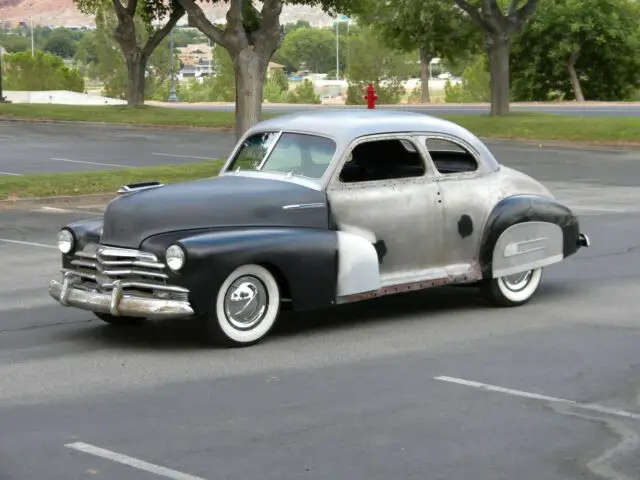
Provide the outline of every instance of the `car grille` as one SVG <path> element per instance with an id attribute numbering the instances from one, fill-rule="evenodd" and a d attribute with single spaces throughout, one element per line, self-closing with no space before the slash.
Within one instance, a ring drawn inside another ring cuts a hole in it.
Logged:
<path id="1" fill-rule="evenodd" d="M 187 300 L 188 290 L 178 286 L 168 285 L 167 281 L 169 277 L 166 272 L 166 266 L 152 253 L 131 249 L 127 249 L 96 244 L 90 244 L 81 250 L 75 253 L 70 263 L 75 268 L 62 270 L 71 272 L 83 281 L 75 287 L 95 291 L 107 292 L 112 291 L 117 281 L 122 288 L 124 294 L 176 300 Z"/>

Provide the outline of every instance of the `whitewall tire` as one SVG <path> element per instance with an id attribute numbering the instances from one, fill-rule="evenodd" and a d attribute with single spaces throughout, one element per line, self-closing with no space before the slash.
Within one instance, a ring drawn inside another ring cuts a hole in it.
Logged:
<path id="1" fill-rule="evenodd" d="M 219 288 L 207 323 L 210 336 L 213 340 L 231 346 L 248 346 L 259 342 L 270 332 L 276 321 L 280 310 L 281 298 L 279 285 L 271 272 L 262 266 L 249 264 L 239 267 L 228 276 Z"/>
<path id="2" fill-rule="evenodd" d="M 494 304 L 500 306 L 509 307 L 522 305 L 528 302 L 534 295 L 537 291 L 541 283 L 542 277 L 542 268 L 539 268 L 525 272 L 487 280 L 482 283 L 482 290 L 486 297 Z"/>

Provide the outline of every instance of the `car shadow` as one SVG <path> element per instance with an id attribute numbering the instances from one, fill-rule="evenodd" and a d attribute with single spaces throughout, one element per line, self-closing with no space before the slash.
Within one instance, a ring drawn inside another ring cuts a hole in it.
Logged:
<path id="1" fill-rule="evenodd" d="M 452 316 L 462 311 L 476 310 L 480 313 L 493 309 L 480 294 L 477 288 L 469 286 L 441 287 L 423 291 L 398 294 L 374 299 L 306 312 L 292 312 L 284 310 L 275 326 L 267 339 L 292 340 L 303 335 L 307 337 L 316 333 L 350 330 L 381 323 L 404 322 L 417 315 L 423 315 L 425 323 L 429 321 L 429 316 L 442 312 L 450 312 Z M 135 327 L 115 327 L 104 324 L 94 327 L 75 330 L 62 334 L 69 340 L 98 343 L 103 347 L 126 349 L 172 350 L 181 351 L 192 349 L 225 349 L 225 347 L 209 344 L 203 334 L 201 321 L 193 319 L 179 319 L 175 320 L 151 321 Z M 572 288 L 566 285 L 549 282 L 542 286 L 530 304 L 534 306 L 557 298 L 570 297 Z"/>

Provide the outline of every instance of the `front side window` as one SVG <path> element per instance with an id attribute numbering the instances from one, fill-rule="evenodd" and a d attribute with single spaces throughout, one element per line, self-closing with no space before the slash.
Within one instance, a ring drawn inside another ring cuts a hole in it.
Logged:
<path id="1" fill-rule="evenodd" d="M 317 179 L 322 177 L 329 165 L 336 151 L 336 145 L 334 141 L 328 138 L 315 135 L 284 132 L 278 139 L 277 132 L 268 132 L 252 135 L 246 139 L 228 168 L 229 171 L 246 170 L 285 173 Z"/>

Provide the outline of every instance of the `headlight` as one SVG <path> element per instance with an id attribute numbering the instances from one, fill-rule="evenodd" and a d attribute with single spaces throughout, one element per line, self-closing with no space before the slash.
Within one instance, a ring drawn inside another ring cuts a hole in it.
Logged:
<path id="1" fill-rule="evenodd" d="M 74 246 L 74 240 L 73 236 L 69 230 L 63 228 L 58 234 L 58 249 L 64 254 L 71 252 Z"/>
<path id="2" fill-rule="evenodd" d="M 185 260 L 185 254 L 183 250 L 180 246 L 176 245 L 171 245 L 166 251 L 166 262 L 168 266 L 171 270 L 176 271 L 180 270 L 184 266 Z"/>

